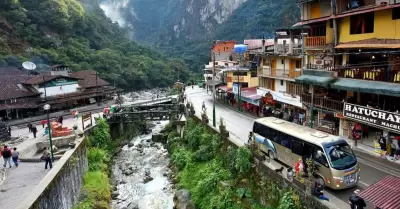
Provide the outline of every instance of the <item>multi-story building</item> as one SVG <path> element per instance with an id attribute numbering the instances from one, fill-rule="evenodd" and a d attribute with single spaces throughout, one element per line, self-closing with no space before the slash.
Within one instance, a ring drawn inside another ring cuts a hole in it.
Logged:
<path id="1" fill-rule="evenodd" d="M 373 142 L 370 138 L 376 137 L 375 132 L 388 132 L 391 137 L 400 133 L 400 116 L 397 112 L 400 108 L 400 102 L 398 98 L 400 94 L 400 55 L 400 0 L 393 0 L 298 0 L 301 6 L 301 21 L 295 25 L 303 30 L 304 40 L 304 50 L 305 54 L 303 75 L 297 78 L 296 82 L 303 84 L 302 102 L 308 109 L 307 117 L 312 126 L 321 130 L 347 137 L 351 137 L 354 124 L 359 123 L 362 127 L 362 132 L 366 144 L 374 146 Z"/>
<path id="2" fill-rule="evenodd" d="M 296 78 L 301 75 L 301 65 L 302 61 L 301 57 L 302 51 L 301 45 L 302 41 L 301 36 L 301 30 L 297 29 L 279 29 L 275 31 L 275 37 L 271 43 L 267 45 L 260 51 L 258 50 L 254 51 L 250 50 L 249 55 L 250 59 L 260 60 L 258 67 L 257 73 L 259 81 L 259 85 L 256 93 L 262 97 L 262 106 L 269 108 L 273 108 L 275 113 L 278 115 L 283 112 L 286 117 L 295 116 L 297 118 L 299 113 L 303 115 L 302 105 L 300 99 L 302 85 L 294 83 Z"/>

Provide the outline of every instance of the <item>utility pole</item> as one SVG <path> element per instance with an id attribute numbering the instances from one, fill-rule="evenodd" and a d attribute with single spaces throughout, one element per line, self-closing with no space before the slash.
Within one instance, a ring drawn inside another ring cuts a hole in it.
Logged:
<path id="1" fill-rule="evenodd" d="M 96 93 L 97 101 L 97 105 L 100 106 L 100 102 L 99 99 L 100 101 L 98 94 L 98 73 L 96 70 Z"/>
<path id="2" fill-rule="evenodd" d="M 213 75 L 212 79 L 213 87 L 213 127 L 216 127 L 216 120 L 215 103 L 215 52 L 213 50 L 214 50 L 215 42 L 214 40 L 213 42 L 213 47 L 212 52 L 213 58 L 212 56 L 213 66 Z"/>
<path id="3" fill-rule="evenodd" d="M 239 63 L 238 67 L 239 66 L 237 74 L 237 78 L 238 92 L 238 108 L 239 112 L 243 111 L 241 109 L 241 91 L 240 76 L 240 68 L 241 62 L 242 58 L 241 60 L 241 56 L 239 53 L 240 58 L 239 56 Z"/>
<path id="4" fill-rule="evenodd" d="M 43 74 L 43 78 L 44 90 L 45 98 L 45 102 L 47 102 L 47 97 L 46 86 L 45 77 Z"/>

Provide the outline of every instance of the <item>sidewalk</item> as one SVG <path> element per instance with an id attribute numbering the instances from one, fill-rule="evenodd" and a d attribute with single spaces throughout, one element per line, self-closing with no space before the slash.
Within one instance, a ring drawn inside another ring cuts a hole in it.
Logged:
<path id="1" fill-rule="evenodd" d="M 45 170 L 44 167 L 45 163 L 43 162 L 38 163 L 34 162 L 20 162 L 18 169 L 12 164 L 13 168 L 3 168 L 0 164 L 0 196 L 1 208 L 16 208 L 20 202 L 22 200 L 36 187 L 47 174 L 50 169 Z M 13 144 L 10 148 L 16 147 L 20 154 L 34 146 L 38 142 L 48 140 L 48 136 L 43 136 L 44 130 L 41 126 L 37 126 L 38 129 L 37 138 L 33 138 L 33 134 L 28 132 L 28 128 L 24 128 L 12 131 L 12 136 L 20 136 L 18 135 L 28 138 L 17 144 Z M 63 121 L 64 127 L 72 128 L 76 124 L 78 125 L 78 129 L 82 130 L 81 118 L 70 118 Z M 101 117 L 103 113 L 96 113 L 92 115 L 93 119 L 93 123 L 95 123 L 94 117 Z M 58 162 L 54 161 L 53 166 Z M 4 180 L 3 178 L 4 174 L 6 174 Z"/>
<path id="2" fill-rule="evenodd" d="M 381 158 L 379 154 L 376 153 L 372 147 L 366 145 L 361 143 L 357 143 L 357 146 L 354 145 L 354 140 L 346 138 L 344 138 L 351 147 L 352 147 L 353 151 L 356 155 L 358 157 L 365 159 L 371 159 L 371 158 L 376 162 L 396 171 L 396 172 L 400 173 L 400 160 L 394 161 L 392 156 L 387 156 L 385 160 L 385 158 Z M 246 115 L 255 119 L 258 118 L 255 114 L 249 113 L 245 111 L 239 112 L 237 108 L 238 107 L 233 107 L 222 102 L 218 100 L 216 100 L 217 103 L 225 107 L 235 111 L 242 114 Z"/>

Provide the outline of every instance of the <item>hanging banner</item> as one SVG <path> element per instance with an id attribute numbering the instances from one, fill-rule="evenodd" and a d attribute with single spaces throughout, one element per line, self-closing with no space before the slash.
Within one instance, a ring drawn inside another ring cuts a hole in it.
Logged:
<path id="1" fill-rule="evenodd" d="M 348 103 L 344 103 L 343 115 L 347 118 L 352 119 L 359 122 L 368 124 L 388 130 L 388 131 L 400 133 L 400 114 L 392 112 L 385 111 L 373 108 L 352 104 Z"/>

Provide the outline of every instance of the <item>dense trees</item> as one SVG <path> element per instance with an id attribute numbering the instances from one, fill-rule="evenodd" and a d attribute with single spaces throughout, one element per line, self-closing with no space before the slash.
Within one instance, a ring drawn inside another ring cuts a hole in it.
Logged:
<path id="1" fill-rule="evenodd" d="M 2 0 L 0 4 L 0 65 L 7 65 L 20 66 L 22 61 L 30 60 L 38 64 L 38 70 L 48 70 L 51 64 L 68 64 L 72 70 L 93 69 L 99 72 L 100 76 L 121 87 L 127 89 L 149 88 L 159 86 L 169 86 L 178 79 L 185 81 L 190 78 L 191 74 L 183 61 L 176 59 L 168 59 L 159 52 L 137 44 L 129 39 L 129 32 L 107 18 L 99 7 L 98 0 L 43 0 L 39 1 L 33 0 Z"/>

